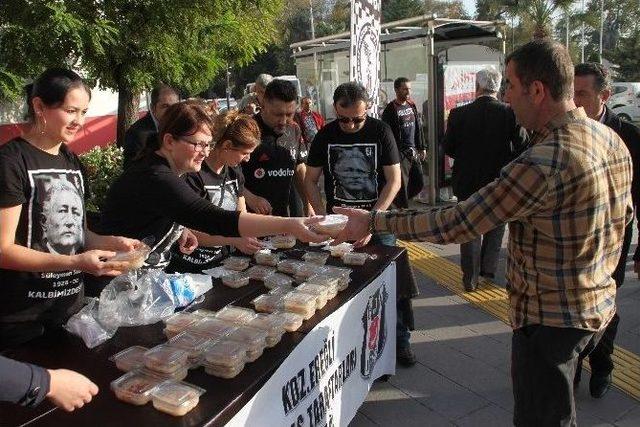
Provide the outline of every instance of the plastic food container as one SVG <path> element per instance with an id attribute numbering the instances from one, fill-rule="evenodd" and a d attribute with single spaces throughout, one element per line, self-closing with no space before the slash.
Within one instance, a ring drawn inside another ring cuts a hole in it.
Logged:
<path id="1" fill-rule="evenodd" d="M 271 242 L 274 247 L 280 249 L 286 249 L 293 248 L 296 244 L 296 240 L 295 236 L 286 234 L 284 235 L 277 235 L 271 237 Z"/>
<path id="2" fill-rule="evenodd" d="M 114 392 L 117 398 L 128 403 L 135 405 L 145 405 L 151 398 L 151 392 L 163 381 L 161 378 L 145 375 L 137 371 L 132 371 L 111 382 L 111 388 Z"/>
<path id="3" fill-rule="evenodd" d="M 216 318 L 232 323 L 237 324 L 245 324 L 255 317 L 256 313 L 251 309 L 239 307 L 228 305 L 223 308 L 216 313 Z"/>
<path id="4" fill-rule="evenodd" d="M 127 372 L 136 369 L 140 368 L 144 366 L 143 357 L 144 353 L 149 349 L 141 346 L 132 346 L 108 358 L 115 363 L 117 368 L 123 371 Z"/>
<path id="5" fill-rule="evenodd" d="M 329 300 L 337 296 L 339 285 L 340 277 L 330 277 L 326 275 L 318 275 L 310 278 L 304 283 L 306 284 L 324 286 L 327 290 L 327 299 Z"/>
<path id="6" fill-rule="evenodd" d="M 306 321 L 314 315 L 316 308 L 316 296 L 305 293 L 293 291 L 287 294 L 283 298 L 285 312 L 288 311 L 301 314 Z"/>
<path id="7" fill-rule="evenodd" d="M 234 327 L 222 320 L 215 317 L 206 317 L 190 327 L 189 331 L 196 334 L 202 335 L 206 337 L 216 339 L 224 337 L 234 330 Z"/>
<path id="8" fill-rule="evenodd" d="M 194 315 L 199 316 L 199 321 L 201 318 L 208 317 L 215 317 L 216 313 L 218 312 L 206 309 L 199 309 L 192 312 L 190 312 Z"/>
<path id="9" fill-rule="evenodd" d="M 255 361 L 263 352 L 266 347 L 267 332 L 262 330 L 244 326 L 238 328 L 227 336 L 225 340 L 240 342 L 247 345 L 246 360 L 248 362 Z"/>
<path id="10" fill-rule="evenodd" d="M 290 312 L 282 311 L 278 311 L 271 314 L 273 317 L 281 319 L 284 323 L 284 327 L 286 331 L 291 332 L 298 330 L 301 326 L 303 322 L 304 318 L 299 314 Z"/>
<path id="11" fill-rule="evenodd" d="M 349 218 L 345 215 L 339 214 L 331 214 L 325 216 L 322 221 L 311 225 L 310 228 L 317 233 L 327 235 L 334 237 L 340 233 L 346 226 Z"/>
<path id="12" fill-rule="evenodd" d="M 169 380 L 176 380 L 178 381 L 183 380 L 187 377 L 189 369 L 197 367 L 198 365 L 187 364 L 187 365 L 171 373 L 165 373 L 153 370 L 146 367 L 139 370 L 142 374 L 157 378 L 162 381 Z"/>
<path id="13" fill-rule="evenodd" d="M 292 278 L 284 274 L 278 273 L 273 273 L 264 279 L 264 286 L 270 289 L 279 288 L 291 288 L 293 282 Z"/>
<path id="14" fill-rule="evenodd" d="M 285 259 L 285 260 L 279 262 L 277 266 L 278 271 L 279 271 L 290 274 L 295 274 L 303 263 L 301 261 L 289 259 Z"/>
<path id="15" fill-rule="evenodd" d="M 211 338 L 201 335 L 195 334 L 189 331 L 184 331 L 171 339 L 166 343 L 170 346 L 184 350 L 188 353 L 188 360 L 191 368 L 196 367 L 201 361 L 204 350 L 210 342 Z"/>
<path id="16" fill-rule="evenodd" d="M 301 264 L 295 273 L 295 278 L 298 280 L 305 280 L 311 277 L 316 275 L 321 274 L 325 271 L 325 266 L 320 266 L 316 264 L 306 262 Z"/>
<path id="17" fill-rule="evenodd" d="M 238 375 L 244 367 L 246 360 L 248 348 L 246 344 L 234 341 L 225 340 L 221 340 L 211 344 L 205 352 L 203 364 L 205 370 L 208 374 L 223 378 L 232 378 Z"/>
<path id="18" fill-rule="evenodd" d="M 262 312 L 266 312 L 270 313 L 279 309 L 283 308 L 283 303 L 282 299 L 283 295 L 273 294 L 262 294 L 257 297 L 250 302 L 254 305 L 256 311 Z"/>
<path id="19" fill-rule="evenodd" d="M 178 312 L 173 315 L 165 320 L 165 326 L 164 333 L 169 339 L 186 329 L 190 326 L 194 324 L 202 318 L 195 314 L 188 312 Z"/>
<path id="20" fill-rule="evenodd" d="M 342 259 L 345 264 L 352 265 L 363 265 L 369 257 L 369 255 L 365 253 L 359 252 L 350 252 L 343 255 Z"/>
<path id="21" fill-rule="evenodd" d="M 263 265 L 272 266 L 276 266 L 279 261 L 281 257 L 281 254 L 272 252 L 268 249 L 263 249 L 256 252 L 254 256 L 256 263 Z"/>
<path id="22" fill-rule="evenodd" d="M 286 322 L 283 318 L 270 314 L 258 313 L 251 321 L 247 323 L 247 327 L 255 328 L 266 332 L 267 334 L 266 341 L 267 347 L 273 347 L 280 341 L 285 331 Z"/>
<path id="23" fill-rule="evenodd" d="M 350 282 L 350 274 L 352 271 L 352 269 L 345 267 L 340 267 L 328 266 L 325 275 L 330 278 L 338 278 L 338 291 L 342 291 L 346 289 Z"/>
<path id="24" fill-rule="evenodd" d="M 262 281 L 271 274 L 272 274 L 276 271 L 274 267 L 259 265 L 254 265 L 244 273 L 252 279 Z"/>
<path id="25" fill-rule="evenodd" d="M 353 245 L 349 243 L 344 242 L 334 246 L 330 246 L 328 247 L 330 252 L 332 256 L 337 257 L 342 257 L 347 253 L 351 252 L 353 249 Z"/>
<path id="26" fill-rule="evenodd" d="M 121 263 L 121 266 L 117 269 L 124 272 L 141 268 L 149 255 L 151 250 L 147 245 L 143 244 L 139 248 L 131 251 L 125 252 L 124 251 L 116 252 L 116 255 L 112 258 L 107 261 L 112 262 L 116 262 Z"/>
<path id="27" fill-rule="evenodd" d="M 240 257 L 232 256 L 225 259 L 221 263 L 228 269 L 238 271 L 242 271 L 248 268 L 250 264 L 250 258 L 246 257 Z"/>
<path id="28" fill-rule="evenodd" d="M 198 405 L 200 396 L 205 393 L 204 389 L 188 383 L 180 381 L 167 381 L 157 386 L 152 392 L 153 406 L 158 410 L 176 416 L 183 416 Z"/>
<path id="29" fill-rule="evenodd" d="M 224 277 L 221 280 L 224 285 L 233 288 L 239 288 L 245 286 L 249 284 L 249 277 L 246 273 L 242 273 L 238 272 Z"/>
<path id="30" fill-rule="evenodd" d="M 316 285 L 307 283 L 303 283 L 296 288 L 297 292 L 307 293 L 316 296 L 316 309 L 321 309 L 326 305 L 328 298 L 328 289 L 321 285 Z"/>
<path id="31" fill-rule="evenodd" d="M 170 346 L 166 344 L 161 344 L 147 351 L 143 356 L 143 361 L 145 366 L 153 371 L 169 374 L 187 366 L 188 353 L 181 349 Z"/>
<path id="32" fill-rule="evenodd" d="M 318 265 L 325 265 L 329 255 L 328 253 L 324 252 L 309 251 L 304 253 L 302 258 L 306 261 L 306 262 L 311 263 Z"/>

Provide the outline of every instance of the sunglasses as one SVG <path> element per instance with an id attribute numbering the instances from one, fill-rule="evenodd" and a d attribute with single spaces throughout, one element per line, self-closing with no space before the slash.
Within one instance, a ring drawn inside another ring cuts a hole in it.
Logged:
<path id="1" fill-rule="evenodd" d="M 341 123 L 346 124 L 353 122 L 355 124 L 359 124 L 366 120 L 366 113 L 364 116 L 356 117 L 349 117 L 337 116 L 337 120 Z"/>

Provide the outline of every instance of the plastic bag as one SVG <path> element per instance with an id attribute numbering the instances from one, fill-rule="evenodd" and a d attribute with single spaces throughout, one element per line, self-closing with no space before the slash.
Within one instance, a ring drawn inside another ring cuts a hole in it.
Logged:
<path id="1" fill-rule="evenodd" d="M 174 296 L 174 300 L 176 307 L 184 307 L 212 288 L 212 278 L 206 275 L 192 274 L 174 274 L 168 277 Z"/>
<path id="2" fill-rule="evenodd" d="M 111 338 L 115 333 L 118 328 L 113 328 L 103 325 L 98 319 L 98 298 L 88 298 L 87 303 L 79 312 L 72 316 L 64 326 L 67 331 L 75 335 L 80 337 L 88 348 L 93 348 Z"/>

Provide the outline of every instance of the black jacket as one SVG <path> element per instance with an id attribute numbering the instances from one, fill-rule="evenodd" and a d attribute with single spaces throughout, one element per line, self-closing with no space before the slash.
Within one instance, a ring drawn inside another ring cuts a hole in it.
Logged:
<path id="1" fill-rule="evenodd" d="M 0 357 L 0 401 L 14 403 L 31 407 L 38 405 L 46 396 L 50 388 L 50 374 L 43 368 L 38 366 L 20 362 L 1 356 Z"/>
<path id="2" fill-rule="evenodd" d="M 151 113 L 147 113 L 144 117 L 136 121 L 126 132 L 123 147 L 123 167 L 127 168 L 136 157 L 143 149 L 148 138 L 157 136 L 158 130 L 151 114 Z"/>
<path id="3" fill-rule="evenodd" d="M 453 168 L 452 181 L 453 192 L 459 200 L 465 200 L 472 194 L 498 177 L 500 170 L 514 158 L 525 141 L 511 108 L 507 105 L 490 96 L 481 96 L 471 103 L 451 110 L 448 119 L 447 128 L 444 138 L 444 152 L 455 160 Z"/>
<path id="4" fill-rule="evenodd" d="M 400 121 L 397 112 L 395 101 L 391 101 L 385 108 L 382 115 L 381 120 L 388 124 L 391 128 L 400 152 L 404 151 L 405 147 L 401 146 L 402 139 L 401 138 Z M 414 103 L 410 101 L 408 101 L 414 112 L 415 122 L 414 144 L 417 150 L 420 151 L 425 150 L 422 138 L 422 130 L 420 124 L 420 116 Z"/>

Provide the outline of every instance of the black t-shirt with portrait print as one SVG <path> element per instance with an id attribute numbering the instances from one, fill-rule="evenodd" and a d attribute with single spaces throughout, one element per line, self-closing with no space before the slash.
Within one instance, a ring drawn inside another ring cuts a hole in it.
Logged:
<path id="1" fill-rule="evenodd" d="M 17 138 L 0 147 L 0 208 L 22 206 L 15 236 L 15 244 L 42 252 L 71 255 L 83 252 L 85 240 L 85 196 L 89 193 L 85 189 L 86 182 L 80 160 L 65 145 L 61 146 L 58 154 L 54 155 L 43 151 L 21 138 Z M 0 268 L 0 283 L 2 287 L 2 302 L 0 306 L 0 328 L 12 323 L 34 322 L 49 326 L 58 326 L 81 307 L 84 293 L 83 273 L 79 271 L 37 272 L 23 272 Z"/>
<path id="2" fill-rule="evenodd" d="M 273 209 L 273 215 L 282 216 L 289 216 L 288 210 L 289 194 L 295 172 L 296 166 L 304 162 L 306 154 L 306 149 L 302 141 L 300 128 L 294 123 L 287 126 L 283 134 L 277 134 L 265 124 L 260 114 L 253 116 L 261 129 L 261 142 L 251 155 L 249 161 L 241 164 L 246 183 L 246 188 L 255 194 L 268 200 Z"/>
<path id="3" fill-rule="evenodd" d="M 166 159 L 152 152 L 145 157 L 134 162 L 112 185 L 108 193 L 98 233 L 109 235 L 118 235 L 147 241 L 153 251 L 145 262 L 145 268 L 165 268 L 169 263 L 171 256 L 171 247 L 179 238 L 184 227 L 201 231 L 213 235 L 238 236 L 238 227 L 239 213 L 226 211 L 217 207 L 194 192 L 183 178 L 179 177 L 170 167 Z"/>
<path id="4" fill-rule="evenodd" d="M 244 188 L 244 179 L 241 169 L 237 167 L 224 166 L 220 173 L 213 171 L 205 161 L 199 172 L 185 174 L 184 178 L 188 185 L 201 197 L 209 201 L 215 206 L 228 211 L 238 211 L 238 200 L 242 195 Z M 217 265 L 221 259 L 228 255 L 230 250 L 228 246 L 210 247 L 199 246 L 190 254 L 183 254 L 174 246 L 168 271 L 198 273 L 203 270 L 211 268 Z"/>
<path id="5" fill-rule="evenodd" d="M 399 163 L 399 154 L 390 126 L 379 120 L 368 116 L 363 128 L 354 133 L 347 133 L 342 131 L 337 120 L 332 121 L 318 132 L 311 145 L 307 163 L 310 167 L 322 167 L 323 170 L 328 213 L 333 213 L 333 206 L 359 208 L 367 210 L 371 210 L 376 203 L 381 192 L 386 182 L 383 167 Z"/>

